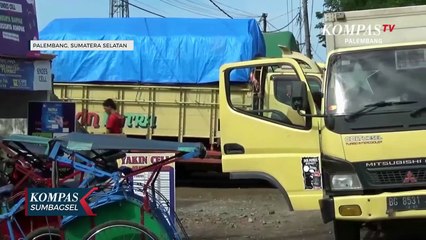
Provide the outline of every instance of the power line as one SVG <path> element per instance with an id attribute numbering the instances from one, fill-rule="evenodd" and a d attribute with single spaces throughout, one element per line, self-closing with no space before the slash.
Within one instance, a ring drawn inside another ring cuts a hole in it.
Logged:
<path id="1" fill-rule="evenodd" d="M 279 29 L 276 27 L 271 23 L 269 22 L 271 21 L 267 21 L 267 24 L 274 28 L 275 30 Z"/>
<path id="2" fill-rule="evenodd" d="M 166 17 L 162 15 L 151 11 L 136 5 L 132 3 L 128 2 L 129 5 L 140 10 L 144 11 L 153 15 L 160 16 L 158 17 L 166 18 Z M 124 3 L 125 0 L 120 0 Z"/>
<path id="3" fill-rule="evenodd" d="M 216 8 L 212 8 L 212 7 L 209 3 L 208 5 L 206 4 L 199 3 L 198 1 L 188 0 L 184 1 L 176 0 L 174 1 L 181 3 L 182 5 L 190 8 L 197 9 L 200 11 L 214 11 L 214 13 L 217 13 L 217 9 Z M 186 2 L 188 3 L 185 3 Z"/>
<path id="4" fill-rule="evenodd" d="M 182 0 L 174 0 L 173 2 L 178 5 L 186 8 L 187 9 L 194 11 L 199 12 L 206 14 L 213 15 L 217 14 L 217 9 L 212 7 L 210 4 L 208 6 L 200 4 L 195 1 L 187 0 L 186 1 Z"/>
<path id="5" fill-rule="evenodd" d="M 324 62 L 324 59 L 320 56 L 319 55 L 316 51 L 315 49 L 314 51 L 313 51 L 316 56 L 323 62 Z"/>
<path id="6" fill-rule="evenodd" d="M 289 11 L 289 0 L 287 0 L 286 3 L 287 9 L 286 7 L 287 11 L 287 15 L 286 13 L 287 17 L 287 22 L 291 21 L 290 20 Z"/>
<path id="7" fill-rule="evenodd" d="M 231 16 L 219 6 L 212 0 L 209 0 L 215 7 L 219 9 L 219 10 L 230 18 L 233 19 L 233 17 Z"/>
<path id="8" fill-rule="evenodd" d="M 197 11 L 192 10 L 187 8 L 182 7 L 169 2 L 170 1 L 163 0 L 159 0 L 162 2 L 166 4 L 182 10 L 190 12 L 198 15 L 213 18 L 211 17 L 216 18 L 218 17 L 216 16 L 214 16 L 200 13 Z"/>
<path id="9" fill-rule="evenodd" d="M 292 10 L 293 8 L 293 2 L 294 1 L 290 0 L 291 8 Z M 294 30 L 293 25 L 291 25 L 291 32 L 295 32 L 292 30 Z M 291 16 L 293 19 L 293 12 L 291 12 Z"/>
<path id="10" fill-rule="evenodd" d="M 183 1 L 177 0 L 175 1 L 182 2 L 183 5 L 191 7 L 192 6 L 197 8 L 201 10 L 198 11 L 203 11 L 205 12 L 207 8 L 207 11 L 212 10 L 215 12 L 219 11 L 218 10 L 217 8 L 212 8 L 211 4 L 204 3 L 199 1 L 200 0 L 187 0 Z M 253 14 L 252 15 L 242 14 L 235 11 L 227 10 L 228 13 L 232 15 L 235 15 L 243 17 L 259 17 Z M 216 1 L 216 3 L 220 4 L 220 3 Z M 188 3 L 185 3 L 186 2 Z"/>
<path id="11" fill-rule="evenodd" d="M 143 5 L 149 7 L 149 9 L 152 9 L 157 11 L 158 12 L 163 12 L 164 14 L 164 11 L 151 5 L 145 4 L 147 3 L 140 1 L 142 0 L 133 0 L 133 1 Z"/>
<path id="12" fill-rule="evenodd" d="M 303 45 L 304 44 L 300 42 L 300 32 L 298 32 L 298 34 L 295 39 L 296 39 L 296 41 L 300 51 L 301 51 Z"/>
<path id="13" fill-rule="evenodd" d="M 294 12 L 294 11 L 299 9 L 300 8 L 296 8 L 294 9 L 293 9 L 289 11 L 287 11 L 287 12 L 277 16 L 270 19 L 270 21 L 280 18 L 287 15 L 288 19 L 288 21 L 290 20 L 288 16 L 288 14 Z"/>
<path id="14" fill-rule="evenodd" d="M 282 27 L 274 31 L 267 32 L 269 33 L 278 32 L 284 29 L 294 22 L 299 16 L 300 14 L 299 12 L 289 23 Z"/>
<path id="15" fill-rule="evenodd" d="M 229 5 L 227 5 L 221 2 L 217 1 L 215 1 L 219 4 L 225 7 L 238 11 L 242 13 L 246 14 L 248 15 L 243 15 L 241 16 L 252 17 L 261 17 L 258 15 L 253 13 L 238 9 L 238 8 L 233 7 Z"/>

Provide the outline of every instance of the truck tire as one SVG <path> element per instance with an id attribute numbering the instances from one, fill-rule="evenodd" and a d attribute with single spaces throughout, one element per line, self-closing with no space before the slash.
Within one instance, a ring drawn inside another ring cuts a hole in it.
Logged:
<path id="1" fill-rule="evenodd" d="M 334 228 L 334 234 L 335 240 L 360 240 L 360 231 L 361 225 L 359 222 L 349 221 L 336 220 L 333 222 Z"/>

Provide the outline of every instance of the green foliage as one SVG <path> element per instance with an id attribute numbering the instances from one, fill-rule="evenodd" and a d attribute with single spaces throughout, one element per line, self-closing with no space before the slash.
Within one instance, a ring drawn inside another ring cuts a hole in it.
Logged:
<path id="1" fill-rule="evenodd" d="M 324 12 L 316 12 L 316 16 L 320 21 L 315 27 L 317 29 L 321 29 L 321 31 L 325 24 L 321 21 L 323 18 L 325 13 L 330 12 L 347 11 L 362 10 L 382 8 L 398 7 L 409 6 L 422 5 L 426 4 L 426 0 L 365 0 L 324 0 Z M 319 41 L 325 48 L 325 36 L 321 33 L 317 35 Z"/>
<path id="2" fill-rule="evenodd" d="M 341 8 L 342 7 L 343 11 L 362 10 L 371 9 L 382 8 L 397 7 L 410 6 L 426 4 L 426 0 L 387 0 L 383 1 L 373 0 L 341 0 L 340 3 Z"/>

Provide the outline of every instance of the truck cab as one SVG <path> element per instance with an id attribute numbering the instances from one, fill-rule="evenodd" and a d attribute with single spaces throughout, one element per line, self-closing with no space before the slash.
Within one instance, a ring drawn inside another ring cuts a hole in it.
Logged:
<path id="1" fill-rule="evenodd" d="M 319 133 L 320 119 L 302 116 L 292 107 L 292 103 L 283 101 L 273 105 L 272 96 L 263 99 L 264 90 L 258 94 L 254 92 L 252 97 L 256 100 L 251 105 L 242 107 L 234 96 L 230 82 L 237 71 L 250 71 L 258 68 L 263 83 L 272 78 L 269 84 L 270 89 L 274 89 L 275 81 L 280 81 L 279 84 L 288 85 L 292 94 L 291 99 L 305 90 L 307 95 L 304 109 L 299 111 L 305 114 L 319 114 L 320 110 L 317 106 L 311 93 L 314 88 L 308 87 L 308 81 L 303 69 L 299 64 L 297 60 L 291 57 L 283 58 L 269 58 L 223 65 L 220 74 L 220 114 L 222 158 L 222 171 L 231 173 L 231 178 L 240 179 L 265 179 L 281 190 L 287 201 L 287 205 L 290 210 L 313 210 L 319 208 L 318 202 L 322 197 L 322 182 L 321 178 Z M 295 116 L 299 116 L 298 121 L 281 121 L 286 118 L 290 119 Z M 300 82 L 304 83 L 305 88 L 301 88 Z M 268 91 L 271 95 L 276 91 Z M 259 89 L 265 89 L 265 85 Z"/>
<path id="2" fill-rule="evenodd" d="M 288 207 L 293 210 L 312 210 L 321 208 L 324 222 L 334 221 L 336 239 L 359 239 L 361 225 L 385 225 L 384 220 L 423 217 L 426 213 L 426 202 L 425 179 L 426 166 L 424 142 L 426 122 L 424 116 L 426 112 L 424 92 L 426 87 L 423 77 L 426 73 L 426 42 L 357 48 L 332 52 L 328 62 L 326 78 L 323 85 L 324 96 L 318 109 L 312 89 L 302 68 L 296 60 L 289 58 L 257 60 L 224 65 L 221 70 L 220 101 L 221 132 L 223 153 L 222 160 L 223 172 L 230 172 L 232 178 L 255 178 L 268 180 L 281 190 L 287 200 Z M 270 69 L 266 76 L 278 81 L 283 81 L 289 88 L 292 94 L 285 103 L 259 99 L 256 105 L 241 108 L 234 104 L 228 83 L 234 69 L 254 68 Z M 291 77 L 277 78 L 274 70 L 283 66 L 295 72 Z M 287 117 L 290 121 L 281 121 Z"/>
<path id="3" fill-rule="evenodd" d="M 271 117 L 279 121 L 286 122 L 289 124 L 296 123 L 300 125 L 305 121 L 304 117 L 299 115 L 291 106 L 291 99 L 292 91 L 290 82 L 296 79 L 297 75 L 293 69 L 286 65 L 279 66 L 270 68 L 266 67 L 258 67 L 254 69 L 254 76 L 259 84 L 259 86 L 254 88 L 253 101 L 254 106 L 259 106 L 263 104 L 262 109 L 273 109 L 285 114 L 280 114 L 276 111 L 271 113 Z M 303 70 L 309 87 L 316 101 L 316 106 L 319 110 L 321 103 L 321 87 L 324 70 L 318 66 L 316 62 L 299 52 L 294 52 L 285 46 L 279 45 L 283 57 L 289 57 L 295 60 L 300 65 Z M 265 110 L 262 114 L 266 114 Z"/>
<path id="4" fill-rule="evenodd" d="M 267 180 L 281 190 L 290 210 L 311 210 L 320 209 L 324 223 L 333 222 L 335 239 L 359 240 L 361 227 L 384 231 L 398 229 L 400 233 L 409 233 L 408 228 L 415 226 L 412 221 L 424 220 L 426 215 L 426 150 L 424 146 L 426 134 L 426 100 L 425 96 L 426 86 L 426 41 L 408 41 L 407 36 L 415 40 L 424 32 L 426 6 L 404 8 L 366 11 L 353 13 L 353 21 L 386 16 L 400 24 L 405 15 L 410 17 L 412 26 L 408 24 L 402 25 L 392 33 L 382 34 L 384 44 L 371 44 L 340 48 L 329 51 L 321 94 L 316 95 L 309 84 L 307 71 L 300 62 L 293 58 L 265 59 L 227 64 L 221 68 L 220 95 L 221 143 L 223 151 L 222 160 L 223 171 L 231 173 L 231 178 L 254 178 Z M 293 112 L 288 112 L 268 101 L 260 101 L 255 105 L 244 108 L 237 107 L 230 95 L 232 91 L 229 85 L 233 72 L 249 68 L 269 69 L 265 75 L 274 78 L 278 68 L 291 72 L 292 77 L 281 78 L 293 93 L 287 100 Z M 278 121 L 271 113 L 291 118 L 296 111 L 300 121 Z M 337 46 L 345 42 L 341 39 L 331 39 Z M 349 13 L 344 24 L 350 24 L 352 18 Z M 358 43 L 363 41 L 353 40 Z"/>

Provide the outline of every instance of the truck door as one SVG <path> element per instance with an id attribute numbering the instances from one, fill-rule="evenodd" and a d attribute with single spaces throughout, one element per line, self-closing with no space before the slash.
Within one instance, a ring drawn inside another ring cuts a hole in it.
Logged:
<path id="1" fill-rule="evenodd" d="M 233 94 L 231 85 L 249 81 L 249 74 L 255 69 L 261 69 L 260 80 L 260 91 L 255 98 L 261 98 L 265 93 L 265 82 L 270 74 L 275 69 L 285 66 L 292 68 L 297 77 L 288 79 L 290 86 L 297 86 L 292 81 L 306 82 L 304 74 L 297 62 L 289 58 L 273 59 L 257 60 L 224 65 L 220 72 L 220 116 L 222 159 L 223 171 L 231 173 L 231 178 L 255 178 L 267 180 L 281 190 L 288 202 L 290 210 L 310 210 L 319 209 L 318 201 L 322 196 L 322 184 L 320 160 L 319 131 L 319 119 L 310 117 L 304 117 L 303 122 L 294 123 L 290 121 L 286 114 L 276 109 L 268 109 L 264 101 L 253 101 L 253 96 L 240 97 L 242 95 Z M 309 114 L 316 114 L 316 108 L 308 87 L 307 88 L 308 107 L 303 111 Z M 290 89 L 289 93 L 298 89 Z M 257 102 L 256 107 L 252 102 Z"/>

